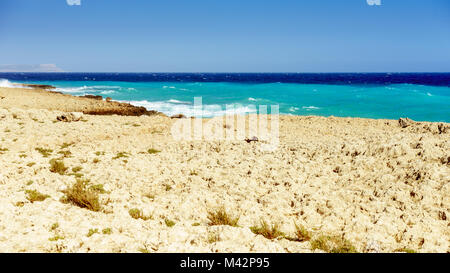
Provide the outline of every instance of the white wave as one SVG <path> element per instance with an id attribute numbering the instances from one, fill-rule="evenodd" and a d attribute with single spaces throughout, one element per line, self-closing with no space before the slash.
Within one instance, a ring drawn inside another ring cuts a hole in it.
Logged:
<path id="1" fill-rule="evenodd" d="M 314 106 L 303 106 L 302 109 L 304 109 L 308 111 L 313 110 L 317 110 L 321 108 Z"/>
<path id="2" fill-rule="evenodd" d="M 108 94 L 115 93 L 116 91 L 110 89 L 119 89 L 122 87 L 118 86 L 104 86 L 100 85 L 92 86 L 88 86 L 84 85 L 86 86 L 76 87 L 59 87 L 54 90 L 56 91 L 68 93 L 82 93 L 89 92 L 93 93 L 98 92 L 102 94 Z"/>
<path id="3" fill-rule="evenodd" d="M 250 97 L 247 99 L 250 101 L 257 101 L 257 99 Z"/>
<path id="4" fill-rule="evenodd" d="M 119 89 L 122 87 L 120 86 L 109 86 L 98 85 L 94 86 L 89 86 L 89 88 L 96 89 Z"/>
<path id="5" fill-rule="evenodd" d="M 176 99 L 171 99 L 166 102 L 177 104 L 191 104 L 190 102 L 175 100 Z"/>
<path id="6" fill-rule="evenodd" d="M 428 97 L 429 96 L 433 96 L 431 93 L 427 92 Z"/>
<path id="7" fill-rule="evenodd" d="M 176 87 L 174 86 L 163 86 L 163 89 L 176 89 Z"/>
<path id="8" fill-rule="evenodd" d="M 106 94 L 104 95 L 108 94 L 112 94 L 117 92 L 113 90 L 104 90 L 106 91 L 101 91 L 100 94 Z"/>
<path id="9" fill-rule="evenodd" d="M 169 116 L 178 114 L 182 114 L 189 117 L 195 116 L 199 116 L 197 111 L 194 109 L 194 105 L 190 104 L 186 104 L 174 103 L 167 101 L 156 101 L 152 102 L 145 100 L 139 101 L 124 101 L 136 106 L 142 106 L 149 110 L 155 110 L 163 113 Z M 216 105 L 207 105 L 203 104 L 202 107 L 203 107 L 201 117 L 212 117 L 221 116 L 229 114 L 224 106 Z M 256 113 L 256 108 L 250 106 L 246 106 L 235 104 L 233 114 L 239 114 Z"/>
<path id="10" fill-rule="evenodd" d="M 85 93 L 87 91 L 92 91 L 89 87 L 85 86 L 81 87 L 59 87 L 54 90 L 56 91 L 68 93 Z"/>
<path id="11" fill-rule="evenodd" d="M 290 112 L 294 112 L 300 109 L 297 107 L 290 107 L 289 110 Z"/>
<path id="12" fill-rule="evenodd" d="M 23 88 L 24 87 L 20 84 L 13 83 L 8 80 L 4 79 L 0 79 L 0 87 L 11 88 L 21 88 L 21 87 Z"/>

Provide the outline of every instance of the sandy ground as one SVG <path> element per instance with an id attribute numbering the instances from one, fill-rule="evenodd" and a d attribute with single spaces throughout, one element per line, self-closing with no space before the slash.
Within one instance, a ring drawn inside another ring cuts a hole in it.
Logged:
<path id="1" fill-rule="evenodd" d="M 271 152 L 260 149 L 262 142 L 228 141 L 174 141 L 169 130 L 177 120 L 158 115 L 148 116 L 111 116 L 85 115 L 79 122 L 57 122 L 56 116 L 75 110 L 69 105 L 79 103 L 78 98 L 65 96 L 64 104 L 48 107 L 35 101 L 51 101 L 56 94 L 40 91 L 0 88 L 0 154 L 0 251 L 5 252 L 299 252 L 323 251 L 311 248 L 313 239 L 323 234 L 343 237 L 360 252 L 390 252 L 408 249 L 420 252 L 450 252 L 450 130 L 440 133 L 437 123 L 416 123 L 402 129 L 397 121 L 350 118 L 280 116 L 280 148 Z M 105 192 L 100 195 L 101 211 L 95 212 L 60 200 L 77 179 L 72 173 L 77 173 L 93 185 L 103 185 Z M 238 227 L 209 225 L 208 213 L 223 207 L 233 216 L 239 216 Z M 254 234 L 249 228 L 259 224 L 261 220 L 277 225 L 287 235 L 273 240 Z M 295 223 L 303 226 L 313 234 L 312 239 L 301 242 L 289 240 L 295 232 Z M 69 169 L 65 174 L 50 172 L 50 159 L 60 158 Z M 50 197 L 42 201 L 29 202 L 26 190 L 35 190 Z M 139 208 L 148 220 L 131 218 L 129 209 Z M 35 148 L 49 149 L 47 158 Z M 146 152 L 151 148 L 161 151 L 153 154 Z M 121 152 L 126 153 L 124 157 L 116 157 Z M 82 169 L 73 171 L 74 166 Z"/>

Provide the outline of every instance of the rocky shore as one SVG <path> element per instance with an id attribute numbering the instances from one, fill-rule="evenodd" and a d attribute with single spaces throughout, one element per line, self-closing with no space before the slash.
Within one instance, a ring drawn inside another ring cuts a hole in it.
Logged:
<path id="1" fill-rule="evenodd" d="M 175 141 L 171 135 L 171 127 L 177 120 L 130 105 L 92 98 L 77 97 L 50 92 L 43 89 L 0 89 L 0 251 L 5 252 L 450 252 L 450 123 L 415 122 L 409 119 L 389 120 L 304 116 L 280 116 L 280 144 L 274 152 L 261 149 L 263 143 L 254 138 L 230 141 L 209 140 Z"/>

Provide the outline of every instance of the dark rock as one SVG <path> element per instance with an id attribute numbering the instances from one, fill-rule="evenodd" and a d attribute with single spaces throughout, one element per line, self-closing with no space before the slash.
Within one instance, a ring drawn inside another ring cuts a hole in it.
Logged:
<path id="1" fill-rule="evenodd" d="M 173 115 L 169 118 L 175 119 L 174 118 L 182 119 L 180 118 L 186 118 L 186 116 L 182 114 L 175 114 L 177 115 Z"/>
<path id="2" fill-rule="evenodd" d="M 103 100 L 103 97 L 99 95 L 87 95 L 83 96 L 83 97 L 91 99 L 99 100 Z"/>
<path id="3" fill-rule="evenodd" d="M 445 212 L 443 211 L 439 211 L 438 215 L 439 213 L 439 219 L 444 221 L 447 220 L 447 217 Z"/>
<path id="4" fill-rule="evenodd" d="M 83 115 L 82 113 L 76 112 L 71 112 L 73 113 L 68 113 L 57 117 L 58 122 L 59 121 L 66 122 L 78 121 L 82 119 Z"/>
<path id="5" fill-rule="evenodd" d="M 445 125 L 446 124 L 441 123 L 439 125 L 438 123 L 438 128 L 439 134 L 444 134 L 448 131 L 450 127 Z"/>
<path id="6" fill-rule="evenodd" d="M 29 87 L 37 89 L 44 89 L 46 90 L 51 89 L 55 89 L 55 87 L 50 85 L 46 85 L 34 84 L 23 84 L 24 87 Z"/>
<path id="7" fill-rule="evenodd" d="M 248 143 L 253 142 L 257 142 L 260 140 L 255 136 L 251 137 L 253 138 L 247 138 L 244 140 Z"/>
<path id="8" fill-rule="evenodd" d="M 414 122 L 414 121 L 408 118 L 401 118 L 398 120 L 400 128 L 405 128 L 415 123 Z"/>

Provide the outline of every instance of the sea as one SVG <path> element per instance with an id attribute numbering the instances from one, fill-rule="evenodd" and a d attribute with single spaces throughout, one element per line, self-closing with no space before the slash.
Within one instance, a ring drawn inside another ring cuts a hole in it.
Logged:
<path id="1" fill-rule="evenodd" d="M 101 96 L 162 112 L 168 115 L 181 114 L 188 116 L 194 116 L 194 98 L 202 98 L 203 117 L 211 117 L 225 115 L 227 106 L 236 112 L 244 114 L 258 112 L 261 106 L 267 105 L 269 114 L 274 105 L 278 105 L 279 113 L 284 115 L 355 117 L 379 119 L 397 119 L 401 117 L 407 117 L 417 121 L 450 122 L 450 73 L 0 73 L 0 87 L 15 87 L 14 83 L 43 84 L 55 86 L 57 91 L 81 97 L 88 94 Z"/>

